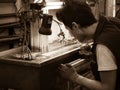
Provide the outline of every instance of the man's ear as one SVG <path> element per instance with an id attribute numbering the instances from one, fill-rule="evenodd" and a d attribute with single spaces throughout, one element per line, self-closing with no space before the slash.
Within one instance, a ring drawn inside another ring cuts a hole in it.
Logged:
<path id="1" fill-rule="evenodd" d="M 79 26 L 76 22 L 72 22 L 72 29 L 74 30 L 79 28 Z"/>

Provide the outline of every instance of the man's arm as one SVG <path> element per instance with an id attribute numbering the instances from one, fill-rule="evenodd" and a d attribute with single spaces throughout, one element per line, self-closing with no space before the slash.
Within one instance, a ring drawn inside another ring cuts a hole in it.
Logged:
<path id="1" fill-rule="evenodd" d="M 97 63 L 100 65 L 98 65 L 100 77 L 101 81 L 97 81 L 95 80 L 89 79 L 78 74 L 77 73 L 74 69 L 75 68 L 66 65 L 62 65 L 61 68 L 61 70 L 62 76 L 72 81 L 77 83 L 90 89 L 91 90 L 115 90 L 116 83 L 117 73 L 116 75 L 117 69 L 117 68 L 116 64 L 115 59 L 112 53 L 106 46 L 102 45 L 103 46 L 99 45 L 98 45 L 96 49 L 97 49 Z"/>
<path id="2" fill-rule="evenodd" d="M 60 68 L 60 72 L 63 77 L 76 83 L 80 84 L 80 85 L 85 87 L 91 90 L 115 90 L 115 88 L 116 82 L 115 84 L 116 80 L 116 70 L 106 71 L 104 71 L 100 72 L 100 75 L 101 81 L 97 81 L 95 80 L 89 79 L 78 74 L 77 73 L 74 68 L 66 65 L 62 64 Z"/>
<path id="3" fill-rule="evenodd" d="M 116 70 L 112 71 L 106 71 L 108 72 L 104 71 L 105 72 L 100 72 L 100 75 L 101 81 L 92 80 L 87 78 L 80 75 L 78 75 L 78 76 L 74 82 L 75 82 L 81 85 L 90 89 L 91 90 L 115 90 L 116 80 Z"/>

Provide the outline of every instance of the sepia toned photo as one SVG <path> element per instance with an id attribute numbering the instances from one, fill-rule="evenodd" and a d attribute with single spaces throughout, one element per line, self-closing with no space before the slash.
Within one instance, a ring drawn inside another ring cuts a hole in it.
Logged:
<path id="1" fill-rule="evenodd" d="M 120 0 L 0 0 L 0 90 L 120 90 Z"/>

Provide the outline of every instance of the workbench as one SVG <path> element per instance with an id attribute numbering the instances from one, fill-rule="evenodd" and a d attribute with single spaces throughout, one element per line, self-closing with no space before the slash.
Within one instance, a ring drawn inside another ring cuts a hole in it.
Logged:
<path id="1" fill-rule="evenodd" d="M 21 48 L 16 48 L 9 50 L 1 52 L 0 53 L 0 88 L 10 88 L 16 90 L 79 90 L 81 89 L 70 89 L 70 85 L 69 81 L 66 80 L 61 77 L 58 72 L 58 66 L 62 63 L 76 62 L 80 62 L 75 65 L 77 70 L 78 69 L 83 73 L 87 73 L 84 71 L 88 71 L 90 69 L 89 64 L 89 60 L 80 59 L 80 55 L 78 51 L 79 51 L 80 48 L 78 44 L 74 44 L 76 45 L 72 45 L 60 48 L 60 49 L 42 54 L 41 55 L 38 51 L 37 54 L 40 54 L 40 56 L 34 60 L 27 60 L 17 59 L 10 56 L 16 54 L 21 51 Z M 77 64 L 81 65 L 79 68 Z M 76 85 L 72 85 L 72 88 L 75 86 Z M 77 61 L 75 62 L 75 61 L 74 60 L 78 60 Z M 91 77 L 90 74 L 89 77 Z M 35 55 L 35 52 L 34 53 Z"/>

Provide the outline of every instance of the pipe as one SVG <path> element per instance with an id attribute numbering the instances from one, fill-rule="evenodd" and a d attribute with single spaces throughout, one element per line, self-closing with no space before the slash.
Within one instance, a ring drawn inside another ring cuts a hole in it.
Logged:
<path id="1" fill-rule="evenodd" d="M 116 12 L 116 0 L 106 0 L 106 16 L 110 16 L 115 17 L 115 12 L 116 14 L 115 10 Z"/>

